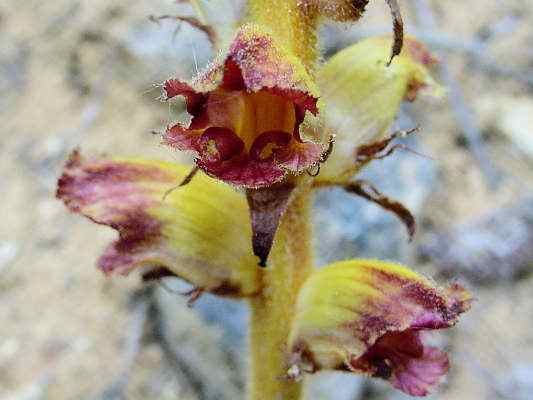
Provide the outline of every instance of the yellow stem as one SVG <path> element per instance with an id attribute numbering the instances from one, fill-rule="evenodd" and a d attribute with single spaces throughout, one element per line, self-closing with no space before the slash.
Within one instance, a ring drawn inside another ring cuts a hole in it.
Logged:
<path id="1" fill-rule="evenodd" d="M 282 219 L 263 279 L 263 289 L 262 294 L 251 300 L 251 338 L 250 342 L 252 362 L 248 400 L 300 400 L 302 393 L 302 383 L 284 379 L 288 368 L 288 361 L 287 341 L 296 298 L 300 286 L 311 271 L 313 255 L 311 245 L 310 187 L 307 185 L 298 187 L 295 197 Z"/>
<path id="2" fill-rule="evenodd" d="M 285 45 L 297 56 L 298 56 L 311 74 L 315 68 L 318 55 L 317 50 L 317 13 L 311 8 L 304 8 L 298 5 L 299 0 L 249 0 L 248 4 L 248 16 L 251 21 L 262 25 L 269 28 L 278 41 Z"/>
<path id="3" fill-rule="evenodd" d="M 311 183 L 309 179 L 303 178 L 295 178 L 297 185 L 293 199 L 281 221 L 263 278 L 263 289 L 261 294 L 250 300 L 251 308 L 250 346 L 251 350 L 251 365 L 248 400 L 300 400 L 302 395 L 302 383 L 285 379 L 289 365 L 287 342 L 298 290 L 312 269 L 312 239 L 310 207 Z M 308 71 L 313 76 L 318 56 L 317 49 L 317 16 L 314 10 L 301 8 L 298 4 L 300 0 L 248 0 L 248 17 L 251 22 L 259 24 L 269 29 L 276 40 L 300 59 Z"/>

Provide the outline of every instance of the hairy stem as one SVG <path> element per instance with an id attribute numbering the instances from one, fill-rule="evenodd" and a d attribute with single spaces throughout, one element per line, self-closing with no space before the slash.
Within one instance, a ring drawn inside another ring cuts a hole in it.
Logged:
<path id="1" fill-rule="evenodd" d="M 263 289 L 261 294 L 251 300 L 251 324 L 250 331 L 251 365 L 248 400 L 299 400 L 302 396 L 302 383 L 285 379 L 289 365 L 287 342 L 298 290 L 312 269 L 312 239 L 310 207 L 311 184 L 308 178 L 295 178 L 297 186 L 293 194 L 293 198 L 281 220 L 263 278 Z M 301 7 L 299 0 L 248 0 L 248 19 L 269 29 L 276 40 L 300 59 L 310 74 L 313 75 L 317 60 L 317 15 L 315 10 Z"/>
<path id="2" fill-rule="evenodd" d="M 294 198 L 282 219 L 264 276 L 264 288 L 261 295 L 251 300 L 251 354 L 252 360 L 248 400 L 297 400 L 301 398 L 302 390 L 302 383 L 284 379 L 288 368 L 287 340 L 298 290 L 311 270 L 312 263 L 310 207 L 310 188 L 299 186 Z"/>
<path id="3" fill-rule="evenodd" d="M 317 14 L 315 10 L 310 8 L 300 6 L 298 0 L 249 0 L 248 5 L 248 18 L 253 22 L 258 23 L 269 28 L 277 40 L 299 57 L 310 73 L 314 70 L 318 55 L 317 50 Z"/>

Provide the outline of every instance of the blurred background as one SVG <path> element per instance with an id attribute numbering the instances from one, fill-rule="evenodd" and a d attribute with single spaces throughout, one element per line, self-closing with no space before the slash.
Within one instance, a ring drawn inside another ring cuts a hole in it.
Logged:
<path id="1" fill-rule="evenodd" d="M 95 268 L 96 258 L 115 233 L 69 213 L 54 197 L 55 183 L 68 153 L 78 145 L 85 152 L 131 155 L 181 161 L 185 159 L 159 144 L 159 137 L 150 133 L 176 119 L 180 111 L 158 101 L 157 83 L 171 76 L 190 77 L 213 57 L 205 34 L 172 19 L 152 21 L 150 15 L 193 15 L 192 7 L 169 0 L 66 1 L 0 0 L 0 191 L 2 198 L 0 232 L 0 400 L 89 399 L 102 400 L 131 399 L 233 400 L 242 398 L 246 368 L 245 305 L 204 295 L 191 311 L 177 292 L 184 284 L 170 280 L 153 287 L 142 286 L 138 277 L 107 279 Z M 420 125 L 422 132 L 404 143 L 425 157 L 401 150 L 364 171 L 364 177 L 385 193 L 403 202 L 418 218 L 419 230 L 413 242 L 409 243 L 404 228 L 393 216 L 366 202 L 334 188 L 319 193 L 316 200 L 317 258 L 320 264 L 349 257 L 377 257 L 405 262 L 439 281 L 461 279 L 475 293 L 476 303 L 458 326 L 435 339 L 450 352 L 452 367 L 447 380 L 431 400 L 533 399 L 533 46 L 533 3 L 529 0 L 402 0 L 406 30 L 428 44 L 443 61 L 434 76 L 448 89 L 448 97 L 439 102 L 421 97 L 415 104 L 405 105 L 396 124 L 399 128 Z M 407 398 L 382 383 L 344 374 L 321 374 L 312 378 L 307 399 L 363 400 Z M 362 21 L 354 26 L 328 24 L 320 31 L 326 57 L 368 35 L 390 32 L 390 15 L 384 1 L 372 1 Z M 217 21 L 231 21 L 239 12 L 238 1 L 202 0 Z"/>

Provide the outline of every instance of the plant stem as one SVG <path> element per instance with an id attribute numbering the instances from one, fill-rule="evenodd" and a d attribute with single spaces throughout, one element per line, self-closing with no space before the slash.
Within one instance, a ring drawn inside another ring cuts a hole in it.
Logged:
<path id="1" fill-rule="evenodd" d="M 250 344 L 252 361 L 248 399 L 253 400 L 299 400 L 302 394 L 302 383 L 284 379 L 288 368 L 287 340 L 298 290 L 312 269 L 312 239 L 310 207 L 310 187 L 306 185 L 298 187 L 294 198 L 282 219 L 263 279 L 263 291 L 258 297 L 251 299 L 251 337 Z"/>
<path id="2" fill-rule="evenodd" d="M 251 21 L 257 23 L 269 28 L 276 39 L 301 60 L 310 73 L 312 74 L 318 57 L 317 48 L 317 13 L 312 9 L 307 9 L 303 10 L 298 4 L 298 0 L 248 0 L 248 16 Z"/>
<path id="3" fill-rule="evenodd" d="M 302 383 L 285 379 L 289 365 L 287 343 L 298 290 L 311 271 L 313 263 L 311 217 L 310 213 L 311 189 L 311 180 L 303 176 L 295 179 L 296 187 L 293 198 L 281 220 L 263 277 L 263 290 L 258 296 L 250 300 L 251 310 L 250 344 L 251 356 L 251 367 L 248 400 L 299 400 L 302 396 Z M 248 0 L 248 18 L 252 22 L 268 28 L 275 39 L 301 60 L 312 77 L 318 56 L 317 49 L 317 16 L 314 10 L 301 8 L 298 4 L 298 0 Z"/>

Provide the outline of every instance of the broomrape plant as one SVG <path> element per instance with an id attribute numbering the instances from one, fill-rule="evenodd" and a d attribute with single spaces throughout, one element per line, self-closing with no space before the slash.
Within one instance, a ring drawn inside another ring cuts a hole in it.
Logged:
<path id="1" fill-rule="evenodd" d="M 69 209 L 117 230 L 120 237 L 105 250 L 97 263 L 105 274 L 126 274 L 138 269 L 146 280 L 175 275 L 195 286 L 194 297 L 204 292 L 248 300 L 251 310 L 249 400 L 301 399 L 303 376 L 323 370 L 345 371 L 386 379 L 396 388 L 412 396 L 424 396 L 449 371 L 447 354 L 424 343 L 425 331 L 451 327 L 472 303 L 470 293 L 458 284 L 439 289 L 434 282 L 401 265 L 375 260 L 346 260 L 315 269 L 312 252 L 311 203 L 314 191 L 334 185 L 375 202 L 400 217 L 413 235 L 414 219 L 406 208 L 354 177 L 363 166 L 394 151 L 393 140 L 403 133 L 387 134 L 402 100 L 413 101 L 421 88 L 437 95 L 440 89 L 431 78 L 428 67 L 436 62 L 426 48 L 412 37 L 403 38 L 401 17 L 396 2 L 389 0 L 395 26 L 391 49 L 391 38 L 368 38 L 340 52 L 322 64 L 317 47 L 317 26 L 321 20 L 357 21 L 369 1 L 361 0 L 249 0 L 244 18 L 235 25 L 229 40 L 219 27 L 209 25 L 198 1 L 193 4 L 202 12 L 200 20 L 188 17 L 188 22 L 205 31 L 219 52 L 217 58 L 191 82 L 171 78 L 162 84 L 162 100 L 184 97 L 191 119 L 188 124 L 175 123 L 167 127 L 162 141 L 172 149 L 194 151 L 196 166 L 191 172 L 186 165 L 135 158 L 85 158 L 76 151 L 70 157 L 58 183 L 57 196 Z"/>

